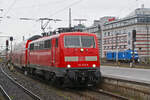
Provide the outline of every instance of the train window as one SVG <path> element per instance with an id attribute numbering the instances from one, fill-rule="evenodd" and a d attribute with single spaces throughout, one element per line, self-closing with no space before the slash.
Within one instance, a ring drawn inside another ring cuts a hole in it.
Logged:
<path id="1" fill-rule="evenodd" d="M 57 49 L 58 45 L 58 38 L 56 38 L 55 48 L 56 47 Z"/>
<path id="2" fill-rule="evenodd" d="M 35 43 L 34 44 L 34 49 L 37 50 L 39 49 L 39 43 L 37 42 Z"/>
<path id="3" fill-rule="evenodd" d="M 33 43 L 31 44 L 30 45 L 30 50 L 34 50 L 34 43 Z"/>
<path id="4" fill-rule="evenodd" d="M 69 48 L 73 47 L 73 48 L 77 47 L 76 48 L 82 47 L 80 48 L 95 48 L 95 44 L 94 37 L 92 36 L 66 36 L 65 35 L 64 40 L 65 47 Z"/>
<path id="5" fill-rule="evenodd" d="M 48 40 L 44 41 L 44 48 L 46 49 L 51 48 L 51 40 Z"/>
<path id="6" fill-rule="evenodd" d="M 82 47 L 91 48 L 95 48 L 95 46 L 94 37 L 92 36 L 81 36 Z"/>
<path id="7" fill-rule="evenodd" d="M 80 47 L 80 36 L 66 36 L 64 37 L 65 47 L 70 47 L 68 48 L 73 47 Z"/>
<path id="8" fill-rule="evenodd" d="M 44 42 L 42 41 L 40 42 L 39 43 L 39 49 L 43 49 L 44 47 Z"/>

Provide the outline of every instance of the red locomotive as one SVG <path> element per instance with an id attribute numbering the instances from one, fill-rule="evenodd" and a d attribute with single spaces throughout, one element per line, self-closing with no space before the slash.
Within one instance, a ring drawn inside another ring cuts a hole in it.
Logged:
<path id="1" fill-rule="evenodd" d="M 96 35 L 87 33 L 77 32 L 71 32 L 67 33 L 63 33 L 55 35 L 43 37 L 39 38 L 38 36 L 32 38 L 28 40 L 22 45 L 23 44 L 16 46 L 17 47 L 13 50 L 13 54 L 12 61 L 14 65 L 22 66 L 20 67 L 25 70 L 25 72 L 37 74 L 37 73 L 42 75 L 48 80 L 52 80 L 61 84 L 66 84 L 71 83 L 79 85 L 87 85 L 92 84 L 90 85 L 95 85 L 100 82 L 101 77 L 100 68 L 100 61 L 99 56 L 98 41 L 96 37 Z"/>

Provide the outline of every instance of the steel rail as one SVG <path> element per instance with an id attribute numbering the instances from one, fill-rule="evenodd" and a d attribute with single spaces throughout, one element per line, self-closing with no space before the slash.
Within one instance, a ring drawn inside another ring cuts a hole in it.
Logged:
<path id="1" fill-rule="evenodd" d="M 7 93 L 0 84 L 0 90 L 4 97 L 5 98 L 7 99 L 5 100 L 12 100 Z"/>
<path id="2" fill-rule="evenodd" d="M 5 72 L 4 71 L 1 67 L 1 69 L 3 74 L 8 77 L 11 81 L 24 91 L 26 93 L 30 96 L 35 100 L 42 100 L 40 97 L 35 94 L 24 87 L 12 78 Z"/>
<path id="3" fill-rule="evenodd" d="M 94 92 L 98 93 L 112 97 L 113 97 L 120 100 L 130 100 L 130 99 L 123 96 L 118 95 L 111 92 L 106 92 L 108 91 L 94 89 L 88 88 L 88 90 L 90 90 Z M 85 94 L 81 92 L 73 91 L 75 90 L 70 90 L 70 92 L 72 92 L 81 96 L 82 96 L 90 98 L 90 100 L 99 100 L 89 95 Z M 39 80 L 39 79 L 38 78 L 38 80 Z"/>
<path id="4" fill-rule="evenodd" d="M 91 90 L 98 93 L 110 96 L 120 100 L 129 100 L 129 98 L 115 94 L 114 93 L 102 90 L 93 89 L 89 89 Z"/>

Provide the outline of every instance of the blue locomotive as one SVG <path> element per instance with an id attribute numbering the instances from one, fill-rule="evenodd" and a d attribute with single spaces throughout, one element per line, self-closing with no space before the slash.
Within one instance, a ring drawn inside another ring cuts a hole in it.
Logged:
<path id="1" fill-rule="evenodd" d="M 111 61 L 115 61 L 118 55 L 118 61 L 127 62 L 131 62 L 132 60 L 133 54 L 133 50 L 126 50 L 124 51 L 119 51 L 118 53 L 110 51 L 106 53 L 106 60 Z M 134 50 L 134 59 L 137 63 L 139 58 L 139 57 L 137 52 L 138 51 Z"/>

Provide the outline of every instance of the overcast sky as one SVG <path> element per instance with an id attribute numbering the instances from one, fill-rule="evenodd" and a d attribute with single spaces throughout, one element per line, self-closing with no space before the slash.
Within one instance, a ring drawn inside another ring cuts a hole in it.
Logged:
<path id="1" fill-rule="evenodd" d="M 70 7 L 72 10 L 72 19 L 82 18 L 87 20 L 87 21 L 83 23 L 87 26 L 91 26 L 94 20 L 104 16 L 110 16 L 121 17 L 119 18 L 126 16 L 137 8 L 141 6 L 143 3 L 145 6 L 145 8 L 150 8 L 150 0 L 0 0 L 0 9 L 3 9 L 3 11 L 0 11 L 0 16 L 4 17 L 0 23 L 0 36 L 5 35 L 13 36 L 15 39 L 15 41 L 21 41 L 23 35 L 26 38 L 35 34 L 39 34 L 41 33 L 40 26 L 40 22 L 35 20 L 31 21 L 23 21 L 18 19 L 23 17 L 28 18 L 32 18 L 36 19 L 44 17 L 52 18 L 56 19 L 60 19 L 63 21 L 59 22 L 51 22 L 50 24 L 52 29 L 53 28 L 54 29 L 58 27 L 68 26 L 68 11 Z M 4 45 L 5 43 L 6 38 L 0 38 L 0 45 Z M 73 21 L 71 25 L 77 25 L 78 23 Z"/>

